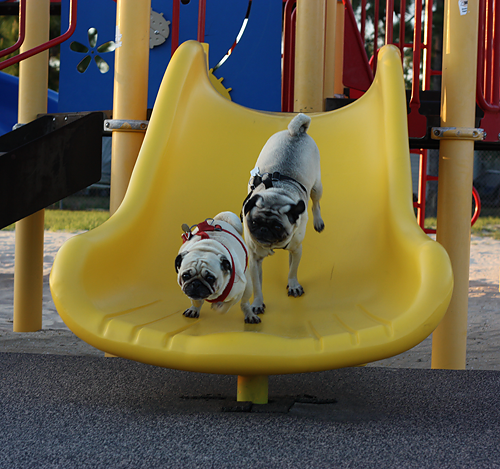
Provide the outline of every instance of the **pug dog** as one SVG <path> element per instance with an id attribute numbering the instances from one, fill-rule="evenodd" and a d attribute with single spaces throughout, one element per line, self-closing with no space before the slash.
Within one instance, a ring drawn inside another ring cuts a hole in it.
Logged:
<path id="1" fill-rule="evenodd" d="M 324 230 L 324 223 L 321 216 L 320 205 L 323 189 L 321 179 L 319 150 L 315 142 L 307 133 L 311 121 L 310 117 L 300 113 L 291 120 L 287 129 L 272 135 L 264 146 L 251 173 L 247 197 L 243 203 L 242 214 L 246 242 L 249 250 L 249 267 L 253 284 L 254 298 L 251 308 L 253 313 L 258 314 L 264 313 L 265 307 L 262 291 L 262 263 L 264 258 L 273 254 L 275 249 L 284 249 L 289 251 L 288 295 L 294 297 L 303 296 L 304 290 L 296 277 L 302 253 L 302 244 L 305 234 L 308 217 L 307 208 L 309 196 L 312 202 L 313 226 L 318 233 Z"/>
<path id="2" fill-rule="evenodd" d="M 222 212 L 212 219 L 208 219 L 192 229 L 184 225 L 183 243 L 175 260 L 175 267 L 178 283 L 182 290 L 191 301 L 192 306 L 184 311 L 184 316 L 191 318 L 198 318 L 204 301 L 212 303 L 212 308 L 224 314 L 235 304 L 241 300 L 241 308 L 245 317 L 245 323 L 256 324 L 261 322 L 260 318 L 252 311 L 248 301 L 252 293 L 252 282 L 247 268 L 248 260 L 247 248 L 242 237 L 243 231 L 242 225 L 238 216 L 231 212 Z"/>

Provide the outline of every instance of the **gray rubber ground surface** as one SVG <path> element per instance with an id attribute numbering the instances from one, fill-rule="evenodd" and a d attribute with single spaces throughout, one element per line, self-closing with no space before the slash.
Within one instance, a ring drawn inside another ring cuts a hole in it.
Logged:
<path id="1" fill-rule="evenodd" d="M 269 377 L 269 392 L 271 403 L 266 406 L 239 405 L 235 402 L 237 377 L 199 374 L 157 368 L 121 359 L 9 353 L 0 353 L 0 468 L 222 468 L 500 468 L 500 371 L 457 371 L 368 368 L 353 368 L 319 373 Z"/>

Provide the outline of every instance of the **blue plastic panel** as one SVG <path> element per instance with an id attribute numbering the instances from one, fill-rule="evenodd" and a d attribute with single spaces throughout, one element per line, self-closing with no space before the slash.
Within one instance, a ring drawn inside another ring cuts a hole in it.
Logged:
<path id="1" fill-rule="evenodd" d="M 112 109 L 113 99 L 114 51 L 101 54 L 97 52 L 97 47 L 107 42 L 115 40 L 116 4 L 113 0 L 86 0 L 78 2 L 77 21 L 77 28 L 70 39 L 61 44 L 61 56 L 59 94 L 59 112 L 106 110 Z M 66 31 L 68 27 L 69 11 L 69 0 L 62 0 L 61 5 L 61 31 Z M 102 74 L 94 60 L 94 55 L 99 55 L 110 67 L 108 72 Z M 97 42 L 95 47 L 90 47 L 88 34 L 89 28 L 95 28 L 97 32 Z M 85 71 L 81 74 L 77 69 L 77 65 L 87 56 L 91 56 L 91 61 Z M 72 42 L 77 42 L 88 49 L 88 53 L 71 51 L 70 46 Z"/>
<path id="2" fill-rule="evenodd" d="M 13 127 L 18 121 L 18 100 L 19 78 L 3 72 L 0 72 L 0 136 L 11 131 Z M 48 112 L 51 113 L 57 112 L 58 106 L 58 94 L 52 90 L 48 90 Z"/>
<path id="3" fill-rule="evenodd" d="M 61 62 L 59 112 L 102 110 L 113 109 L 113 95 L 114 52 L 98 53 L 97 47 L 115 38 L 116 4 L 114 0 L 87 0 L 78 2 L 78 18 L 76 31 L 70 39 L 61 45 Z M 216 77 L 224 77 L 223 86 L 232 88 L 231 96 L 234 102 L 253 108 L 270 111 L 279 111 L 281 107 L 280 99 L 281 81 L 281 30 L 282 0 L 253 0 L 247 27 L 240 41 L 227 61 L 215 73 Z M 233 45 L 243 23 L 249 4 L 248 0 L 209 0 L 206 7 L 205 39 L 210 45 L 209 62 L 213 68 Z M 164 43 L 150 50 L 148 107 L 153 107 L 157 92 L 169 61 L 171 52 L 171 35 Z M 187 4 L 180 4 L 180 26 L 179 39 L 181 43 L 189 39 L 196 39 L 198 26 L 198 0 L 192 0 Z M 163 14 L 165 20 L 172 22 L 172 0 L 152 0 L 152 10 Z M 61 29 L 66 32 L 69 16 L 69 0 L 62 0 Z M 110 66 L 106 74 L 100 71 L 93 58 L 97 54 Z M 98 37 L 94 48 L 89 42 L 88 28 L 96 28 Z M 87 55 L 92 59 L 83 74 L 76 69 L 78 65 Z M 77 52 L 70 49 L 71 42 L 78 42 L 89 51 Z"/>

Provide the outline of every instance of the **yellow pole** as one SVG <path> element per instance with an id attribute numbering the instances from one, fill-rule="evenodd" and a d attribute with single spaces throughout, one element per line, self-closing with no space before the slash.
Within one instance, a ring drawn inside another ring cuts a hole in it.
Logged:
<path id="1" fill-rule="evenodd" d="M 147 113 L 150 18 L 151 0 L 118 0 L 116 26 L 118 47 L 115 51 L 115 67 L 114 88 L 113 119 L 146 120 Z M 114 131 L 112 135 L 112 155 L 111 176 L 110 209 L 111 215 L 115 212 L 121 203 L 126 192 L 132 171 L 144 137 L 143 132 Z"/>
<path id="2" fill-rule="evenodd" d="M 344 94 L 343 77 L 343 59 L 344 37 L 344 18 L 345 14 L 344 7 L 342 0 L 337 0 L 336 15 L 336 27 L 335 50 L 335 62 L 334 93 L 337 94 Z"/>
<path id="3" fill-rule="evenodd" d="M 295 67 L 294 112 L 324 112 L 323 92 L 325 56 L 325 25 L 326 9 L 325 0 L 297 0 Z"/>
<path id="4" fill-rule="evenodd" d="M 470 227 L 473 166 L 473 141 L 458 138 L 440 141 L 439 164 L 437 231 L 437 239 L 446 249 L 450 257 L 454 273 L 455 285 L 450 305 L 443 320 L 433 334 L 432 353 L 432 368 L 445 369 L 465 369 L 470 251 Z M 475 103 L 478 23 L 478 1 L 460 2 L 445 0 L 441 120 L 442 127 L 460 127 L 473 128 L 475 119 Z"/>
<path id="5" fill-rule="evenodd" d="M 335 70 L 337 61 L 336 56 L 337 51 L 336 42 L 337 0 L 326 0 L 326 26 L 325 35 L 324 86 L 323 98 L 333 98 L 335 93 Z"/>
<path id="6" fill-rule="evenodd" d="M 251 402 L 257 404 L 268 404 L 268 376 L 264 375 L 257 375 L 255 376 L 238 376 L 237 389 L 237 402 Z"/>
<path id="7" fill-rule="evenodd" d="M 42 328 L 43 266 L 44 232 L 44 211 L 42 210 L 16 223 L 13 330 L 17 332 L 33 332 Z M 48 50 L 20 62 L 19 99 L 18 122 L 23 123 L 28 123 L 36 119 L 38 113 L 47 113 L 48 59 Z M 50 4 L 49 0 L 27 0 L 26 11 L 26 35 L 25 40 L 21 48 L 21 52 L 28 50 L 49 40 Z"/>
<path id="8" fill-rule="evenodd" d="M 116 41 L 118 46 L 115 51 L 115 66 L 113 108 L 113 119 L 134 120 L 147 120 L 147 106 L 149 63 L 149 45 L 151 0 L 117 0 Z M 110 200 L 110 214 L 115 213 L 124 198 L 136 160 L 144 138 L 144 133 L 120 130 L 112 132 L 112 150 Z M 105 353 L 106 358 L 115 356 Z"/>

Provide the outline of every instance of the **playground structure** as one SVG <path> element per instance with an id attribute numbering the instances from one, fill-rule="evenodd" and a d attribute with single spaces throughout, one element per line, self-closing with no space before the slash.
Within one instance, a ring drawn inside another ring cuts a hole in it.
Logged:
<path id="1" fill-rule="evenodd" d="M 455 287 L 448 312 L 433 336 L 433 368 L 463 368 L 465 364 L 465 342 L 467 323 L 467 309 L 471 190 L 472 186 L 472 153 L 475 140 L 480 140 L 483 134 L 475 128 L 475 67 L 477 52 L 478 4 L 469 4 L 465 14 L 450 3 L 445 5 L 445 40 L 443 62 L 441 128 L 435 136 L 440 139 L 440 168 L 437 240 L 448 250 L 455 278 Z M 294 75 L 294 111 L 323 112 L 325 98 L 336 94 L 335 86 L 342 86 L 342 67 L 346 62 L 342 58 L 341 34 L 337 25 L 342 25 L 344 7 L 339 8 L 336 2 L 299 2 L 297 6 Z M 115 74 L 125 79 L 115 81 L 115 100 L 114 119 L 144 120 L 147 105 L 142 93 L 134 100 L 120 98 L 120 87 L 124 92 L 124 97 L 128 97 L 147 87 L 147 77 L 144 73 L 148 43 L 136 32 L 149 27 L 149 5 L 140 5 L 118 0 L 117 22 L 124 41 L 115 54 Z M 114 165 L 112 179 L 112 212 L 117 209 L 125 193 L 136 156 L 142 144 L 141 133 L 115 132 L 113 136 Z M 262 120 L 269 135 L 283 127 L 284 118 L 268 117 Z M 358 356 L 358 364 L 369 359 L 378 359 L 390 353 L 399 353 L 403 348 L 383 351 L 379 343 L 379 350 L 370 356 L 362 354 Z M 387 134 L 385 142 L 402 138 L 401 133 L 391 131 L 391 127 L 377 130 Z M 242 368 L 241 372 L 251 376 L 280 371 L 276 369 L 262 370 Z M 120 215 L 130 209 L 131 203 L 125 205 L 104 227 L 119 223 Z M 441 304 L 446 303 L 449 285 L 443 275 Z M 40 244 L 39 234 L 36 240 L 31 239 L 19 247 L 20 255 L 27 249 L 27 245 Z M 120 346 L 112 347 L 108 351 L 128 356 L 128 352 Z M 349 366 L 357 360 L 331 363 L 327 366 Z M 40 232 L 40 216 L 34 215 L 38 229 L 26 229 L 29 233 Z M 355 140 L 364 129 L 357 129 L 355 134 L 348 134 L 347 140 Z M 375 314 L 387 328 L 391 329 L 383 315 Z M 313 117 L 312 131 L 316 123 L 327 118 Z M 441 313 L 437 312 L 432 321 L 434 327 Z M 389 107 L 391 111 L 402 107 L 399 103 Z M 405 188 L 395 192 L 404 198 Z M 98 237 L 102 230 L 85 236 Z M 406 348 L 415 344 L 412 339 L 406 343 Z M 16 260 L 16 277 L 28 278 L 18 273 Z M 29 290 L 32 281 L 23 280 Z M 295 367 L 280 372 L 298 371 Z M 340 109 L 331 115 L 343 115 Z M 59 283 L 56 269 L 54 282 Z M 360 99 L 359 107 L 368 96 Z M 345 108 L 347 113 L 356 106 Z M 139 67 L 136 61 L 145 60 Z M 206 217 L 206 213 L 200 213 L 198 217 Z M 308 370 L 324 368 L 312 366 Z M 371 212 L 366 214 L 366 218 L 371 219 Z M 424 338 L 420 329 L 419 340 Z M 25 237 L 21 229 L 20 240 Z M 126 200 L 134 197 L 128 193 Z M 399 215 L 394 218 L 399 224 Z M 362 246 L 371 246 L 368 241 Z M 324 288 L 319 296 L 325 295 Z M 388 34 L 386 42 L 391 42 Z M 242 389 L 246 381 L 242 379 Z M 203 2 L 199 2 L 201 11 Z"/>
<path id="2" fill-rule="evenodd" d="M 398 52 L 390 46 L 381 52 L 378 76 L 369 92 L 349 107 L 330 113 L 313 115 L 310 131 L 322 155 L 322 177 L 325 189 L 322 205 L 323 216 L 332 227 L 321 234 L 307 234 L 300 274 L 308 293 L 300 300 L 286 297 L 286 259 L 278 252 L 264 268 L 267 311 L 259 325 L 245 325 L 238 306 L 223 315 L 204 307 L 197 321 L 183 316 L 188 300 L 178 287 L 172 263 L 180 243 L 180 225 L 221 211 L 227 204 L 228 194 L 234 194 L 234 211 L 245 197 L 246 185 L 241 183 L 269 135 L 286 126 L 291 115 L 263 113 L 233 104 L 218 94 L 208 80 L 205 55 L 199 43 L 190 40 L 178 48 L 167 71 L 150 120 L 150 124 L 124 200 L 112 218 L 101 227 L 66 242 L 57 255 L 51 275 L 51 289 L 58 312 L 70 329 L 90 344 L 115 355 L 167 367 L 195 371 L 248 376 L 322 370 L 365 363 L 402 352 L 423 340 L 442 318 L 451 294 L 453 281 L 449 261 L 441 246 L 428 238 L 416 224 L 408 189 L 409 173 L 404 98 Z M 347 200 L 340 198 L 355 181 L 366 189 Z M 364 126 L 367 138 L 353 145 L 356 122 Z M 349 227 L 337 228 L 333 220 L 350 219 Z M 381 225 L 364 229 L 367 220 L 383 219 Z M 388 138 L 383 129 L 388 124 L 398 137 Z M 186 164 L 200 169 L 186 176 Z M 209 181 L 225 181 L 211 189 Z M 372 146 L 382 149 L 373 158 Z"/>

